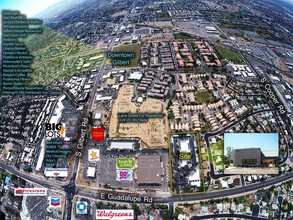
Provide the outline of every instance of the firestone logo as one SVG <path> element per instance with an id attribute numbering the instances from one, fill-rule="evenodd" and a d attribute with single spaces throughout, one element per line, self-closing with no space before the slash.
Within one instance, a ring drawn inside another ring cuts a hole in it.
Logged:
<path id="1" fill-rule="evenodd" d="M 14 191 L 14 195 L 17 196 L 46 196 L 47 194 L 47 189 L 43 188 L 15 188 Z"/>
<path id="2" fill-rule="evenodd" d="M 131 220 L 134 219 L 134 211 L 132 210 L 96 210 L 96 219 L 108 219 L 123 220 L 127 219 Z"/>

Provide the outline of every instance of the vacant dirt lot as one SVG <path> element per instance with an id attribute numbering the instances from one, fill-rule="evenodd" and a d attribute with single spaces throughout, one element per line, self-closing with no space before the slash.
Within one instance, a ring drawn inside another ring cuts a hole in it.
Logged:
<path id="1" fill-rule="evenodd" d="M 131 99 L 134 93 L 134 85 L 125 85 L 120 88 L 117 99 L 114 102 L 112 109 L 112 113 L 110 121 L 109 134 L 110 137 L 140 137 L 144 144 L 151 148 L 167 148 L 168 135 L 168 127 L 167 112 L 164 107 L 164 103 L 159 100 L 149 98 L 143 102 L 143 104 L 139 107 L 136 106 L 134 102 L 131 102 Z M 148 119 L 148 122 L 142 123 L 118 123 L 118 113 L 163 113 L 166 115 L 162 118 L 152 118 Z"/>

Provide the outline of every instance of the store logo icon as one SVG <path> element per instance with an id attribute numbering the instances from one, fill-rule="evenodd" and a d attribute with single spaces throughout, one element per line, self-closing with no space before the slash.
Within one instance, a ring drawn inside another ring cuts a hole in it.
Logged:
<path id="1" fill-rule="evenodd" d="M 88 206 L 87 202 L 81 201 L 83 202 L 77 202 L 76 205 L 76 214 L 87 214 L 87 204 Z"/>
<path id="2" fill-rule="evenodd" d="M 92 140 L 97 141 L 103 141 L 105 140 L 104 133 L 104 128 L 92 128 Z"/>
<path id="3" fill-rule="evenodd" d="M 57 208 L 61 207 L 61 200 L 60 196 L 52 196 L 50 200 L 50 207 Z"/>
<path id="4" fill-rule="evenodd" d="M 45 123 L 45 137 L 48 138 L 61 138 L 65 137 L 65 125 L 64 125 L 61 123 L 56 124 L 54 123 Z"/>

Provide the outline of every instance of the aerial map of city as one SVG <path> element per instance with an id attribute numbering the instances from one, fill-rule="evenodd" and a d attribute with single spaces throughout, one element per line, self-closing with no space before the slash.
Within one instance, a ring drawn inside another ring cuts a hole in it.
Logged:
<path id="1" fill-rule="evenodd" d="M 247 220 L 293 220 L 293 0 L 18 0 L 0 0 L 1 19 L 0 90 L 0 220 L 93 220 L 97 219 L 126 220 Z"/>

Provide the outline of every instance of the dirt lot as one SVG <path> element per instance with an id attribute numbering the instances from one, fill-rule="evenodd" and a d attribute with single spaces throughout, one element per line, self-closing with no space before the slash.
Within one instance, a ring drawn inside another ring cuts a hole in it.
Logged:
<path id="1" fill-rule="evenodd" d="M 130 102 L 133 95 L 134 89 L 134 85 L 125 85 L 120 88 L 117 99 L 114 102 L 112 109 L 112 113 L 110 121 L 109 132 L 109 137 L 137 137 L 141 138 L 145 145 L 151 148 L 167 148 L 168 135 L 168 127 L 167 112 L 162 101 L 155 99 L 148 98 L 147 100 L 144 100 L 143 104 L 139 107 L 136 106 L 134 102 Z M 117 114 L 120 113 L 163 113 L 166 115 L 162 118 L 151 118 L 145 123 L 118 123 L 118 119 Z"/>
<path id="2" fill-rule="evenodd" d="M 77 177 L 76 184 L 80 186 L 85 186 L 94 187 L 95 185 L 96 184 L 90 181 L 87 181 L 82 179 L 82 174 L 84 170 L 85 169 L 80 167 L 78 171 Z"/>
<path id="3" fill-rule="evenodd" d="M 116 79 L 114 78 L 110 79 L 112 78 L 108 78 L 106 82 L 108 86 L 109 85 L 114 85 L 116 81 Z"/>

